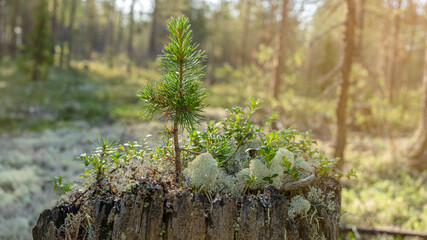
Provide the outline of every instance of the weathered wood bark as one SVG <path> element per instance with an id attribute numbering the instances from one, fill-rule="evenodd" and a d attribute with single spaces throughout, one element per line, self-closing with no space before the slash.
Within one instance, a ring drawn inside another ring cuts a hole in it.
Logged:
<path id="1" fill-rule="evenodd" d="M 427 169 L 427 36 L 425 39 L 424 63 L 423 78 L 422 95 L 420 103 L 420 119 L 417 131 L 412 146 L 409 153 L 410 157 L 410 165 L 420 171 Z M 427 24 L 426 22 L 425 27 L 426 35 L 427 33 Z M 427 4 L 426 7 L 427 10 Z"/>
<path id="2" fill-rule="evenodd" d="M 139 183 L 133 187 L 132 191 L 115 198 L 111 197 L 100 197 L 84 202 L 90 202 L 85 209 L 79 205 L 70 207 L 60 206 L 43 212 L 33 230 L 33 236 L 34 240 L 45 239 L 65 239 L 66 235 L 74 239 L 87 239 L 89 230 L 84 225 L 76 220 L 74 226 L 80 226 L 79 230 L 75 229 L 65 229 L 63 225 L 68 214 L 78 214 L 83 212 L 87 209 L 91 209 L 92 227 L 91 239 L 200 239 L 216 239 L 220 240 L 233 239 L 242 239 L 246 240 L 257 239 L 314 239 L 313 235 L 317 233 L 324 236 L 329 240 L 338 240 L 341 191 L 341 187 L 336 180 L 329 178 L 324 178 L 313 184 L 325 193 L 332 192 L 335 196 L 334 204 L 338 207 L 334 211 L 318 208 L 314 216 L 288 219 L 288 210 L 291 196 L 289 192 L 278 194 L 274 189 L 267 189 L 261 194 L 254 196 L 232 197 L 228 195 L 218 196 L 211 201 L 203 194 L 191 193 L 187 188 L 181 191 L 169 192 L 159 185 L 148 183 Z M 302 188 L 301 193 L 306 194 L 309 188 Z M 316 221 L 315 225 L 309 221 Z M 314 214 L 312 210 L 309 214 Z"/>
<path id="3" fill-rule="evenodd" d="M 356 20 L 355 7 L 354 0 L 347 0 L 347 14 L 345 34 L 344 43 L 344 53 L 342 61 L 341 70 L 341 83 L 339 88 L 338 97 L 338 101 L 336 111 L 337 126 L 337 130 L 335 142 L 335 147 L 334 156 L 340 158 L 338 165 L 339 168 L 342 169 L 344 162 L 344 154 L 346 143 L 346 136 L 347 104 L 349 93 L 350 81 L 350 77 L 353 59 L 355 43 L 354 39 L 355 37 L 355 24 Z"/>

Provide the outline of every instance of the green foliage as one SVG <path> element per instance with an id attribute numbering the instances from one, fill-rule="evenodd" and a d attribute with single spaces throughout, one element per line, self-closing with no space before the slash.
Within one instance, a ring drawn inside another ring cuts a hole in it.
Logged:
<path id="1" fill-rule="evenodd" d="M 241 145 L 254 139 L 256 135 L 260 133 L 263 129 L 263 127 L 258 126 L 251 121 L 250 118 L 260 107 L 260 100 L 258 99 L 250 98 L 250 104 L 246 104 L 249 112 L 245 113 L 243 108 L 239 107 L 235 107 L 227 110 L 229 115 L 224 119 L 217 121 L 210 121 L 207 125 L 206 130 L 200 131 L 192 130 L 189 135 L 189 142 L 185 147 L 193 151 L 200 152 L 206 152 L 211 153 L 218 162 L 218 166 L 227 167 L 225 165 L 234 163 L 235 158 L 228 162 L 225 162 L 236 149 L 239 144 Z M 246 156 L 245 160 L 248 160 L 249 154 L 244 153 L 242 157 Z M 252 150 L 249 148 L 248 152 Z"/>
<path id="2" fill-rule="evenodd" d="M 311 132 L 309 131 L 302 133 L 294 129 L 273 130 L 270 125 L 274 118 L 269 118 L 262 126 L 258 126 L 249 119 L 259 108 L 260 100 L 251 99 L 246 109 L 238 107 L 232 108 L 226 118 L 218 121 L 210 121 L 207 125 L 206 130 L 200 131 L 193 130 L 189 135 L 189 139 L 185 147 L 192 151 L 201 153 L 208 152 L 217 160 L 217 166 L 225 170 L 227 174 L 232 176 L 238 174 L 242 171 L 248 171 L 250 174 L 245 174 L 247 179 L 244 192 L 251 188 L 258 189 L 270 184 L 280 187 L 287 181 L 296 181 L 311 174 L 322 175 L 327 175 L 335 170 L 335 165 L 338 159 L 331 159 L 326 157 L 315 147 L 316 141 L 311 138 Z M 192 161 L 191 153 L 187 160 Z"/>
<path id="3" fill-rule="evenodd" d="M 201 115 L 202 109 L 206 106 L 203 102 L 206 96 L 205 90 L 200 88 L 200 81 L 204 75 L 203 69 L 200 65 L 205 58 L 204 52 L 197 50 L 198 46 L 192 42 L 192 32 L 190 28 L 189 20 L 185 17 L 180 17 L 176 19 L 173 18 L 167 23 L 170 34 L 169 38 L 170 42 L 164 46 L 163 55 L 160 56 L 162 77 L 159 82 L 152 81 L 146 85 L 146 87 L 138 91 L 138 96 L 143 100 L 143 117 L 152 117 L 155 112 L 162 111 L 162 118 L 175 122 L 190 130 L 196 122 L 205 118 Z"/>
<path id="4" fill-rule="evenodd" d="M 61 194 L 63 194 L 71 191 L 71 187 L 72 183 L 71 182 L 69 183 L 62 182 L 62 176 L 56 176 L 58 177 L 54 177 L 53 180 L 54 183 L 53 188 L 54 191 L 58 191 Z"/>
<path id="5" fill-rule="evenodd" d="M 32 28 L 31 34 L 28 40 L 28 44 L 24 48 L 23 62 L 22 65 L 23 69 L 27 71 L 30 75 L 31 80 L 38 80 L 46 77 L 46 72 L 48 68 L 53 62 L 53 58 L 51 55 L 51 37 L 49 31 L 49 23 L 48 0 L 40 0 L 36 9 L 34 18 L 35 22 Z"/>
<path id="6" fill-rule="evenodd" d="M 94 144 L 95 148 L 90 155 L 82 154 L 79 158 L 84 164 L 87 168 L 89 165 L 92 169 L 86 171 L 89 175 L 93 175 L 95 179 L 98 186 L 101 186 L 101 182 L 105 176 L 105 174 L 108 170 L 110 164 L 108 159 L 112 157 L 117 163 L 117 158 L 119 154 L 115 149 L 116 142 L 108 140 L 108 136 L 104 138 L 105 137 L 98 138 L 98 135 L 96 135 L 96 140 L 94 141 L 90 140 L 90 142 Z"/>
<path id="7" fill-rule="evenodd" d="M 228 137 L 220 133 L 220 128 L 219 124 L 211 120 L 207 125 L 206 130 L 201 132 L 194 130 L 189 134 L 189 140 L 188 144 L 184 146 L 186 148 L 196 152 L 206 152 L 211 153 L 218 162 L 220 164 L 226 160 L 233 150 L 233 145 Z"/>

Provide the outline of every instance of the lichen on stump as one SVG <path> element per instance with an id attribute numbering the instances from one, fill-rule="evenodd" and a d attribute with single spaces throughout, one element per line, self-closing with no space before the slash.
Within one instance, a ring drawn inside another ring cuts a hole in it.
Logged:
<path id="1" fill-rule="evenodd" d="M 33 230 L 33 238 L 37 240 L 46 239 L 171 239 L 300 239 L 338 239 L 338 226 L 339 220 L 341 187 L 335 179 L 325 177 L 314 182 L 313 186 L 321 190 L 325 194 L 333 194 L 335 208 L 331 209 L 313 204 L 309 211 L 294 218 L 288 218 L 288 212 L 293 193 L 289 192 L 280 193 L 274 187 L 266 188 L 261 194 L 236 197 L 229 195 L 218 195 L 212 200 L 207 195 L 193 192 L 186 188 L 174 191 L 169 191 L 164 188 L 161 183 L 147 181 L 138 183 L 128 192 L 123 193 L 118 197 L 98 197 L 88 200 L 70 208 L 66 206 L 58 206 L 43 212 Z M 71 214 L 76 215 L 84 212 L 83 205 L 92 211 L 88 212 L 92 221 L 89 228 L 80 217 L 80 224 L 76 218 L 73 226 L 79 227 L 64 228 L 67 215 Z M 306 187 L 298 190 L 299 194 L 306 197 L 311 188 Z"/>

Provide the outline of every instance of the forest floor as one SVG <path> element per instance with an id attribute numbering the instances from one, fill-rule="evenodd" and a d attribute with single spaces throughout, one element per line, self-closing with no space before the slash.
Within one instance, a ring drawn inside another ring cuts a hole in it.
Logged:
<path id="1" fill-rule="evenodd" d="M 139 101 L 135 93 L 148 80 L 158 78 L 155 64 L 149 64 L 142 70 L 133 69 L 131 74 L 126 73 L 126 66 L 117 66 L 110 68 L 99 62 L 77 62 L 73 64 L 74 70 L 51 69 L 48 80 L 41 82 L 28 82 L 25 75 L 17 70 L 11 62 L 3 62 L 0 67 L 0 153 L 0 239 L 31 239 L 31 229 L 41 211 L 53 205 L 58 195 L 53 190 L 53 177 L 61 175 L 66 182 L 79 182 L 85 165 L 74 159 L 81 154 L 89 151 L 92 147 L 88 139 L 94 139 L 96 134 L 113 138 L 122 142 L 142 140 L 147 134 L 154 134 L 164 125 L 160 122 L 148 122 L 139 118 Z M 416 107 L 406 107 L 404 115 L 386 120 L 398 130 L 384 130 L 376 131 L 378 124 L 360 124 L 350 134 L 348 143 L 346 168 L 355 168 L 359 174 L 357 179 L 347 180 L 343 179 L 342 208 L 342 222 L 349 225 L 366 226 L 377 226 L 420 231 L 427 229 L 427 174 L 415 172 L 407 167 L 405 155 L 405 151 L 410 144 L 411 132 L 416 124 Z M 287 120 L 282 126 L 293 126 L 303 130 L 312 129 L 318 140 L 320 149 L 327 154 L 331 154 L 333 127 L 333 100 L 323 100 L 300 97 L 295 92 L 285 92 L 286 101 L 291 108 L 285 109 Z M 254 91 L 244 87 L 244 91 L 233 83 L 220 83 L 208 88 L 210 94 L 208 101 L 211 106 L 207 111 L 208 118 L 222 118 L 226 113 L 222 108 L 244 103 Z M 381 123 L 383 116 L 374 115 L 375 121 Z M 354 239 L 350 235 L 345 239 Z"/>

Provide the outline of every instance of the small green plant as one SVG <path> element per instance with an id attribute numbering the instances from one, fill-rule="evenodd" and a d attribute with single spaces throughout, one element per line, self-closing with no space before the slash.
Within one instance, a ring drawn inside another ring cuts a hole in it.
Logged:
<path id="1" fill-rule="evenodd" d="M 95 145 L 95 149 L 90 155 L 82 154 L 79 158 L 85 165 L 86 167 L 91 166 L 91 169 L 86 169 L 86 174 L 93 175 L 96 181 L 97 186 L 101 189 L 101 183 L 107 171 L 110 164 L 108 160 L 111 157 L 116 157 L 119 155 L 115 147 L 117 143 L 114 140 L 110 141 L 108 140 L 108 136 L 104 138 L 104 137 L 99 138 L 96 134 L 96 141 L 88 140 Z"/>
<path id="2" fill-rule="evenodd" d="M 200 88 L 200 80 L 204 77 L 203 68 L 201 65 L 205 58 L 204 52 L 197 50 L 198 45 L 193 43 L 192 38 L 192 34 L 189 21 L 187 17 L 179 17 L 177 18 L 172 18 L 167 22 L 168 28 L 170 34 L 169 38 L 170 42 L 164 46 L 163 53 L 160 57 L 162 75 L 161 80 L 157 82 L 153 81 L 149 83 L 142 89 L 138 91 L 138 96 L 143 100 L 143 117 L 151 117 L 157 112 L 162 112 L 162 118 L 173 123 L 171 128 L 166 126 L 163 132 L 167 138 L 173 136 L 176 178 L 178 183 L 182 178 L 182 173 L 181 150 L 179 143 L 179 131 L 181 127 L 191 130 L 194 124 L 205 117 L 201 115 L 202 109 L 206 106 L 203 102 L 206 96 L 205 90 Z"/>
<path id="3" fill-rule="evenodd" d="M 244 195 L 247 192 L 251 185 L 258 183 L 257 178 L 255 175 L 244 175 L 244 176 L 246 179 L 246 185 L 244 190 L 243 193 Z"/>
<path id="4" fill-rule="evenodd" d="M 72 183 L 71 182 L 69 183 L 62 182 L 62 176 L 57 176 L 53 178 L 53 184 L 54 182 L 53 189 L 54 191 L 58 191 L 60 194 L 64 194 L 71 191 L 71 187 Z"/>

